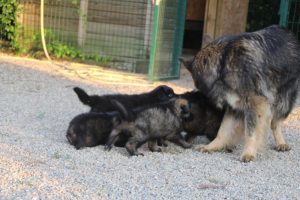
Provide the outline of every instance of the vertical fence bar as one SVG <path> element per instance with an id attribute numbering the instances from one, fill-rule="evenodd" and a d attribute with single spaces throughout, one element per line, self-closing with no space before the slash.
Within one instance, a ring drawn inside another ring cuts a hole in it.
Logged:
<path id="1" fill-rule="evenodd" d="M 154 11 L 153 20 L 152 33 L 151 50 L 149 63 L 148 72 L 148 77 L 149 81 L 153 82 L 154 80 L 154 67 L 156 56 L 157 44 L 158 34 L 159 22 L 160 6 L 159 8 L 160 0 L 154 0 L 155 4 L 154 5 Z"/>
<path id="2" fill-rule="evenodd" d="M 288 16 L 289 4 L 289 0 L 281 0 L 280 5 L 279 16 L 280 14 L 280 20 L 279 24 L 282 26 L 287 27 Z"/>
<path id="3" fill-rule="evenodd" d="M 179 57 L 180 57 L 182 52 L 183 40 L 185 23 L 187 4 L 187 0 L 178 0 L 178 8 L 177 12 L 176 25 L 174 35 L 173 53 L 172 64 L 172 75 L 174 76 L 169 78 L 179 78 L 180 74 L 180 66 Z"/>

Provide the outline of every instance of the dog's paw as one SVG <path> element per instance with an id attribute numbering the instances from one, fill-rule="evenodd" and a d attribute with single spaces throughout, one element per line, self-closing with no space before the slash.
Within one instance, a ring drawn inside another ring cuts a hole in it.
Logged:
<path id="1" fill-rule="evenodd" d="M 287 144 L 278 144 L 280 145 L 276 145 L 275 150 L 282 152 L 285 151 L 289 151 L 291 149 L 289 145 Z"/>
<path id="2" fill-rule="evenodd" d="M 247 162 L 254 161 L 255 160 L 255 156 L 250 154 L 245 154 L 241 156 L 240 160 L 243 162 Z"/>

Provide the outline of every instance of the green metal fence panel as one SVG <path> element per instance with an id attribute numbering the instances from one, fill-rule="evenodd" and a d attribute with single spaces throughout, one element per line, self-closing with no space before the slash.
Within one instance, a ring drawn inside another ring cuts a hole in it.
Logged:
<path id="1" fill-rule="evenodd" d="M 166 79 L 170 79 L 179 78 L 180 74 L 180 68 L 179 57 L 181 54 L 183 38 L 185 18 L 186 12 L 186 8 L 187 0 L 156 0 L 154 11 L 154 16 L 152 32 L 152 41 L 148 75 L 149 79 L 153 81 L 157 80 Z"/>
<path id="2" fill-rule="evenodd" d="M 281 0 L 280 11 L 279 10 L 280 18 L 280 25 L 284 26 L 291 30 L 297 35 L 299 40 L 300 40 L 300 0 Z"/>

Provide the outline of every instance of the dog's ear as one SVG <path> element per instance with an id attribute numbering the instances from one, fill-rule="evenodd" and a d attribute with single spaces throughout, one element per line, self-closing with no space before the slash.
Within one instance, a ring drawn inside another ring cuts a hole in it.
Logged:
<path id="1" fill-rule="evenodd" d="M 74 91 L 77 95 L 81 102 L 86 105 L 90 105 L 91 107 L 91 99 L 89 95 L 82 89 L 78 87 L 74 87 L 73 89 Z"/>
<path id="2" fill-rule="evenodd" d="M 189 59 L 191 60 L 185 59 L 187 58 L 180 57 L 179 60 L 188 70 L 188 71 L 192 72 L 192 68 L 193 60 Z"/>
<path id="3" fill-rule="evenodd" d="M 202 38 L 202 48 L 206 46 L 206 45 L 210 43 L 214 40 L 210 35 L 206 34 L 204 34 Z"/>

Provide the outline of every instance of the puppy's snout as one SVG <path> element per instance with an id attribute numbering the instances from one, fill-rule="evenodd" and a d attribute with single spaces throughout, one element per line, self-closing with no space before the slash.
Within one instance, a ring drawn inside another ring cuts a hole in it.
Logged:
<path id="1" fill-rule="evenodd" d="M 190 115 L 190 111 L 189 106 L 185 105 L 184 105 L 182 106 L 181 107 L 181 114 L 183 118 L 188 118 Z"/>
<path id="2" fill-rule="evenodd" d="M 73 141 L 71 135 L 69 134 L 67 134 L 66 137 L 69 143 L 73 145 Z"/>

